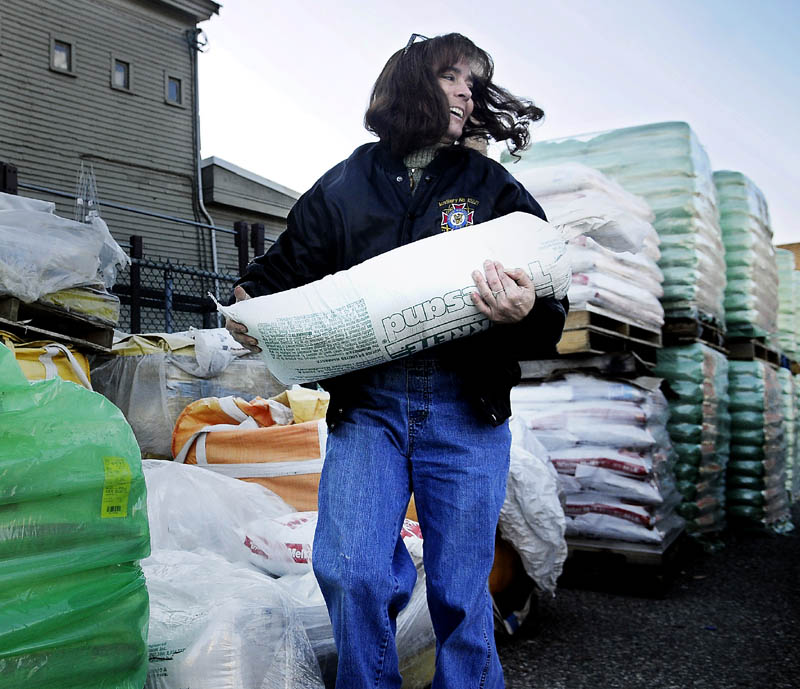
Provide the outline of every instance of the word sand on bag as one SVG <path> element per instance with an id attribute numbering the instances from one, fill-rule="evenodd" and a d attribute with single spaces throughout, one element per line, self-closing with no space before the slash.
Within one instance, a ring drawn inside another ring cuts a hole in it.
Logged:
<path id="1" fill-rule="evenodd" d="M 530 214 L 517 212 L 467 229 L 433 236 L 405 245 L 304 286 L 218 308 L 226 316 L 247 326 L 248 334 L 256 338 L 270 372 L 285 385 L 325 379 L 404 357 L 438 344 L 486 330 L 491 323 L 473 304 L 469 293 L 477 291 L 470 274 L 487 259 L 500 261 L 506 269 L 524 268 L 535 285 L 536 296 L 563 298 L 569 288 L 571 273 L 564 240 L 558 229 Z"/>

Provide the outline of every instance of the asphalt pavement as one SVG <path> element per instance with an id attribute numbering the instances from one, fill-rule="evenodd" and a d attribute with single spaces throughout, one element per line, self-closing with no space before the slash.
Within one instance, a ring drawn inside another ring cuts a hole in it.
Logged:
<path id="1" fill-rule="evenodd" d="M 498 636 L 498 647 L 509 689 L 800 689 L 800 504 L 793 505 L 794 532 L 783 535 L 757 531 L 727 530 L 703 549 L 693 539 L 680 539 L 673 556 L 663 567 L 626 564 L 602 557 L 568 560 L 555 596 L 538 595 L 530 615 L 515 636 Z"/>

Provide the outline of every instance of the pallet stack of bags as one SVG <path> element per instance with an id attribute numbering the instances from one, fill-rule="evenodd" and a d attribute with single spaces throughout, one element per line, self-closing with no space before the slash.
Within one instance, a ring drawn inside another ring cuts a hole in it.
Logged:
<path id="1" fill-rule="evenodd" d="M 562 379 L 537 383 L 529 382 L 516 386 L 512 392 L 512 408 L 518 424 L 515 431 L 531 449 L 540 446 L 556 470 L 563 497 L 567 536 L 644 543 L 657 547 L 666 546 L 683 526 L 683 521 L 674 511 L 680 500 L 673 477 L 674 456 L 666 427 L 668 413 L 667 402 L 659 387 L 660 379 L 645 377 L 628 380 L 614 380 L 581 373 L 566 373 Z"/>
<path id="2" fill-rule="evenodd" d="M 686 519 L 687 532 L 698 537 L 715 534 L 725 529 L 725 476 L 730 450 L 730 424 L 728 381 L 728 359 L 724 354 L 703 343 L 695 343 L 690 345 L 665 348 L 659 352 L 658 363 L 654 372 L 668 381 L 670 411 L 668 429 L 676 455 L 675 473 L 678 489 L 684 499 L 677 511 Z"/>
<path id="3" fill-rule="evenodd" d="M 133 433 L 118 409 L 103 397 L 62 378 L 29 383 L 8 348 L 0 344 L 0 476 L 0 619 L 0 688 L 39 687 L 66 689 L 142 689 L 147 669 L 148 591 L 139 561 L 150 553 L 145 484 L 139 452 Z"/>
<path id="4" fill-rule="evenodd" d="M 762 361 L 730 361 L 729 383 L 731 412 L 731 453 L 727 476 L 727 512 L 729 520 L 736 525 L 767 527 L 779 532 L 790 527 L 789 511 L 786 487 L 786 451 L 785 428 L 780 381 L 776 369 Z"/>
<path id="5" fill-rule="evenodd" d="M 572 280 L 568 294 L 572 311 L 594 306 L 648 329 L 660 330 L 664 321 L 664 311 L 659 300 L 663 295 L 663 275 L 657 264 L 660 256 L 658 235 L 653 226 L 654 214 L 645 200 L 627 191 L 601 172 L 579 163 L 566 163 L 558 165 L 528 168 L 514 173 L 542 206 L 550 223 L 561 229 L 567 242 L 567 251 L 572 267 Z"/>
<path id="6" fill-rule="evenodd" d="M 708 156 L 690 126 L 682 122 L 665 122 L 534 143 L 517 164 L 509 154 L 501 155 L 501 160 L 517 178 L 528 168 L 572 162 L 578 162 L 602 172 L 630 192 L 644 198 L 655 212 L 654 226 L 660 238 L 660 267 L 664 275 L 662 304 L 667 318 L 682 317 L 698 318 L 724 325 L 724 262 L 722 238 L 719 223 L 715 188 Z"/>
<path id="7" fill-rule="evenodd" d="M 777 374 L 781 392 L 781 406 L 783 418 L 786 450 L 785 459 L 785 468 L 786 478 L 785 487 L 791 503 L 794 480 L 798 463 L 798 436 L 797 432 L 800 425 L 800 418 L 796 405 L 797 394 L 795 377 L 789 368 L 781 366 L 777 370 Z"/>
<path id="8" fill-rule="evenodd" d="M 793 277 L 795 270 L 795 262 L 794 255 L 790 250 L 776 248 L 775 255 L 778 277 L 778 304 L 777 327 L 779 349 L 792 361 L 796 361 L 798 357 L 798 332 L 796 328 L 797 317 L 796 310 L 800 304 L 795 301 Z"/>
<path id="9" fill-rule="evenodd" d="M 776 335 L 778 315 L 778 271 L 767 203 L 760 189 L 747 177 L 740 172 L 728 171 L 714 171 L 713 178 L 719 201 L 720 222 L 725 250 L 726 279 L 725 298 L 725 318 L 728 337 L 764 338 L 771 344 Z"/>

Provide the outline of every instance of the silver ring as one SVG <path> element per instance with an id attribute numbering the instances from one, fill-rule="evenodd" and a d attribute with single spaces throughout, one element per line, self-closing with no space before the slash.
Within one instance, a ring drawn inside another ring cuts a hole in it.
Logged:
<path id="1" fill-rule="evenodd" d="M 497 295 L 501 293 L 505 293 L 505 289 L 500 289 L 502 290 L 493 291 L 492 294 L 494 298 L 497 298 Z"/>

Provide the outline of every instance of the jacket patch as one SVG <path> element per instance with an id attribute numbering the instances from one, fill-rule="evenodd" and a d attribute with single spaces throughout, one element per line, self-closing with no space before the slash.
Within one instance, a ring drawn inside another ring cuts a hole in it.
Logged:
<path id="1" fill-rule="evenodd" d="M 457 198 L 440 201 L 438 205 L 442 210 L 441 227 L 442 231 L 450 231 L 473 225 L 474 207 L 480 202 L 475 199 Z"/>

